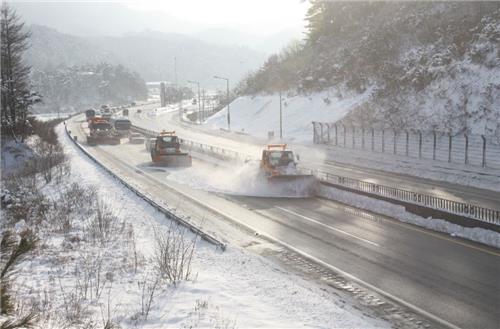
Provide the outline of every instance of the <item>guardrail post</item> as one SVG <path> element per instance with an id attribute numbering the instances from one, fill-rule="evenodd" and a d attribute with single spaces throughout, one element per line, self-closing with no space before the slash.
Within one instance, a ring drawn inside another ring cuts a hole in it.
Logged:
<path id="1" fill-rule="evenodd" d="M 468 135 L 466 134 L 464 134 L 465 142 L 465 164 L 468 164 L 468 145 L 469 147 Z"/>
<path id="2" fill-rule="evenodd" d="M 354 150 L 355 146 L 355 127 L 353 124 L 352 129 L 352 147 Z"/>
<path id="3" fill-rule="evenodd" d="M 406 156 L 409 156 L 409 133 L 410 132 L 406 131 Z"/>
<path id="4" fill-rule="evenodd" d="M 395 129 L 393 132 L 394 136 L 393 134 L 393 154 L 397 154 L 397 139 L 396 141 L 397 136 L 397 132 Z"/>
<path id="5" fill-rule="evenodd" d="M 336 123 L 335 126 L 335 146 L 338 146 L 338 127 Z"/>
<path id="6" fill-rule="evenodd" d="M 341 124 L 343 128 L 343 139 L 344 149 L 346 146 L 346 128 L 344 124 Z"/>
<path id="7" fill-rule="evenodd" d="M 482 166 L 483 168 L 486 167 L 486 139 L 484 135 L 481 135 L 482 141 L 483 139 L 482 156 Z"/>
<path id="8" fill-rule="evenodd" d="M 433 160 L 436 160 L 436 152 L 437 136 L 436 131 L 433 131 Z"/>
<path id="9" fill-rule="evenodd" d="M 448 162 L 451 163 L 452 155 L 452 137 L 451 133 L 448 133 L 449 139 L 449 147 Z"/>
<path id="10" fill-rule="evenodd" d="M 422 156 L 422 132 L 420 131 L 418 131 L 419 137 L 419 158 L 423 157 Z"/>
<path id="11" fill-rule="evenodd" d="M 361 129 L 362 133 L 362 149 L 366 148 L 365 147 L 365 132 L 364 134 L 365 130 L 363 125 Z"/>
<path id="12" fill-rule="evenodd" d="M 382 129 L 382 153 L 384 153 L 385 149 L 385 129 Z"/>
<path id="13" fill-rule="evenodd" d="M 374 151 L 374 128 L 371 128 L 371 150 Z"/>

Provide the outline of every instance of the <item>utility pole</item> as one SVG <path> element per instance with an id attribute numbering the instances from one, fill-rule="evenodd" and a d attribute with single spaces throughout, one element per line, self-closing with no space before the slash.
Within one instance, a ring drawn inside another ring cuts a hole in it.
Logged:
<path id="1" fill-rule="evenodd" d="M 205 107 L 206 97 L 205 90 L 203 87 L 202 92 L 202 117 L 203 121 L 204 121 L 206 117 Z"/>
<path id="2" fill-rule="evenodd" d="M 200 85 L 199 81 L 193 81 L 189 80 L 186 82 L 190 83 L 195 84 L 197 85 L 198 97 L 198 123 L 200 123 L 201 107 L 200 87 Z"/>
<path id="3" fill-rule="evenodd" d="M 227 120 L 228 128 L 229 132 L 231 130 L 230 119 L 230 107 L 229 86 L 229 79 L 227 78 L 216 76 L 213 77 L 216 79 L 221 79 L 226 81 L 227 87 Z"/>
<path id="4" fill-rule="evenodd" d="M 174 79 L 175 87 L 177 88 L 177 62 L 176 57 L 174 57 Z"/>
<path id="5" fill-rule="evenodd" d="M 280 127 L 280 139 L 282 142 L 283 137 L 282 128 L 282 93 L 280 88 L 279 93 L 279 109 Z"/>

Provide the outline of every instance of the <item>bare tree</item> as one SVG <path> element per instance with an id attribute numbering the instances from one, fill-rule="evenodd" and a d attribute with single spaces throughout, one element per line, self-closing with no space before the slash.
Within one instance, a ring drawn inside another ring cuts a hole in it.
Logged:
<path id="1" fill-rule="evenodd" d="M 22 57 L 23 53 L 28 47 L 28 40 L 31 34 L 25 30 L 25 24 L 21 22 L 15 11 L 10 8 L 4 1 L 0 10 L 1 32 L 1 77 L 0 81 L 1 93 L 1 118 L 2 132 L 9 134 L 14 138 L 23 140 L 27 132 L 28 125 L 27 118 L 29 107 L 40 99 L 38 96 L 29 90 L 29 81 L 30 67 L 24 63 Z"/>

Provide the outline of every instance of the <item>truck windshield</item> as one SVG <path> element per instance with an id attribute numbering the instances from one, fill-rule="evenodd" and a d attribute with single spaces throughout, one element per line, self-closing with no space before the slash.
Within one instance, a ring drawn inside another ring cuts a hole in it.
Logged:
<path id="1" fill-rule="evenodd" d="M 269 163 L 273 166 L 289 166 L 287 165 L 293 162 L 294 162 L 293 153 L 290 151 L 272 151 L 268 153 L 269 161 Z"/>
<path id="2" fill-rule="evenodd" d="M 174 145 L 174 144 L 178 144 L 178 140 L 177 136 L 161 136 L 159 139 L 159 146 L 162 148 L 168 147 Z"/>

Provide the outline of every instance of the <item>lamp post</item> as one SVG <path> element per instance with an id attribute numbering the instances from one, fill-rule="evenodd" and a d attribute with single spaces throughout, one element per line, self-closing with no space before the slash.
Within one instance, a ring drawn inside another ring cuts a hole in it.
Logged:
<path id="1" fill-rule="evenodd" d="M 281 142 L 283 140 L 282 125 L 282 93 L 280 88 L 279 93 L 279 108 L 280 126 L 280 138 Z"/>
<path id="2" fill-rule="evenodd" d="M 195 84 L 197 85 L 198 93 L 198 122 L 200 123 L 201 104 L 200 96 L 200 83 L 197 81 L 193 81 L 189 80 L 186 82 L 190 83 Z"/>
<path id="3" fill-rule="evenodd" d="M 229 132 L 231 130 L 230 121 L 230 113 L 229 96 L 229 79 L 227 78 L 216 76 L 213 77 L 216 79 L 218 79 L 225 80 L 227 85 L 227 120 L 228 128 Z"/>

